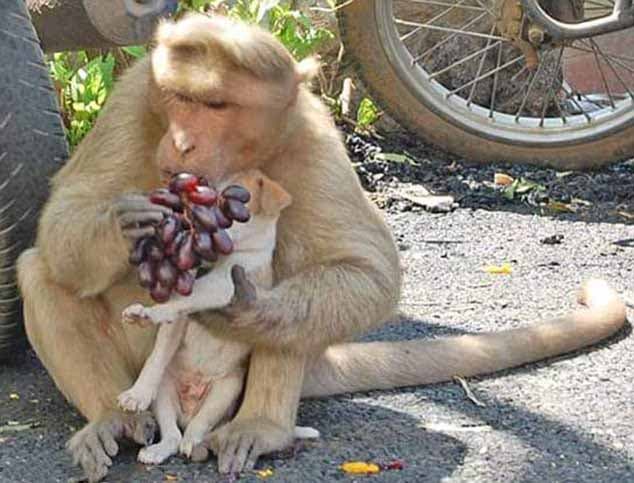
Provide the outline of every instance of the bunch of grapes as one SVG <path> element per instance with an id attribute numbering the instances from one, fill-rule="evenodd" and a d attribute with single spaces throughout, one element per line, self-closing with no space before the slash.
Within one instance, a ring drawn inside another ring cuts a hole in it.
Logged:
<path id="1" fill-rule="evenodd" d="M 217 261 L 219 255 L 229 255 L 233 249 L 233 243 L 226 231 L 234 222 L 247 222 L 251 216 L 245 205 L 250 200 L 250 193 L 243 187 L 236 185 L 228 186 L 219 195 L 204 179 L 188 173 L 179 173 L 171 179 L 168 188 L 157 189 L 150 194 L 150 201 L 173 209 L 173 214 L 164 218 L 156 228 L 156 234 L 138 240 L 130 256 L 130 263 L 137 266 L 139 281 L 142 286 L 149 289 L 153 300 L 160 303 L 166 302 L 174 291 L 185 296 L 192 294 L 196 271 L 202 261 L 211 262 Z"/>

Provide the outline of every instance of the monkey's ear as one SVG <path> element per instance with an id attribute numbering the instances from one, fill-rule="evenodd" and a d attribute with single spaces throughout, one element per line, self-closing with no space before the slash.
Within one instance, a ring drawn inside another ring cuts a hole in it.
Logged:
<path id="1" fill-rule="evenodd" d="M 263 175 L 258 181 L 260 189 L 260 207 L 263 214 L 270 215 L 276 215 L 291 204 L 292 200 L 292 196 L 278 183 Z"/>
<path id="2" fill-rule="evenodd" d="M 296 64 L 295 70 L 297 82 L 300 83 L 309 82 L 317 75 L 320 68 L 320 63 L 317 57 L 312 56 L 304 59 Z"/>

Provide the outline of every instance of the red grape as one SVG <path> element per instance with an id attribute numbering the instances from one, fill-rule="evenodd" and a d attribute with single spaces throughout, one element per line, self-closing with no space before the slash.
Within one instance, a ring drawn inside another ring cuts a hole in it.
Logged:
<path id="1" fill-rule="evenodd" d="M 231 239 L 225 230 L 219 230 L 211 234 L 214 248 L 219 254 L 227 255 L 231 253 L 233 249 L 233 244 Z"/>
<path id="2" fill-rule="evenodd" d="M 233 224 L 233 220 L 227 217 L 218 206 L 213 206 L 212 210 L 216 218 L 217 224 L 219 228 L 224 229 L 229 228 Z"/>
<path id="3" fill-rule="evenodd" d="M 165 255 L 169 257 L 173 256 L 177 253 L 180 246 L 183 241 L 186 232 L 180 230 L 175 236 L 171 243 L 165 245 L 164 250 Z"/>
<path id="4" fill-rule="evenodd" d="M 251 197 L 250 192 L 241 186 L 237 185 L 232 185 L 222 190 L 222 195 L 223 197 L 237 200 L 243 203 L 248 203 Z"/>
<path id="5" fill-rule="evenodd" d="M 174 216 L 168 216 L 159 224 L 158 231 L 159 236 L 164 245 L 169 245 L 175 238 L 180 229 L 181 224 L 180 219 Z"/>
<path id="6" fill-rule="evenodd" d="M 222 206 L 222 210 L 225 215 L 233 220 L 240 222 L 246 222 L 250 219 L 250 214 L 247 208 L 242 202 L 235 199 L 226 198 Z"/>
<path id="7" fill-rule="evenodd" d="M 215 204 L 218 197 L 216 191 L 211 188 L 203 186 L 198 186 L 195 190 L 188 192 L 188 196 L 189 200 L 193 203 L 207 206 L 211 206 Z"/>
<path id="8" fill-rule="evenodd" d="M 171 288 L 162 285 L 158 280 L 155 285 L 150 289 L 150 294 L 153 300 L 158 303 L 164 303 L 168 301 L 171 293 Z"/>
<path id="9" fill-rule="evenodd" d="M 185 192 L 193 191 L 198 185 L 199 180 L 195 175 L 187 173 L 181 173 L 176 175 L 170 180 L 169 187 L 169 191 L 175 194 L 179 194 Z"/>
<path id="10" fill-rule="evenodd" d="M 144 261 L 139 265 L 138 270 L 138 276 L 140 285 L 145 288 L 149 288 L 154 285 L 155 279 L 154 274 L 154 270 L 152 264 L 148 261 Z"/>
<path id="11" fill-rule="evenodd" d="M 150 193 L 149 198 L 151 202 L 157 204 L 165 206 L 170 208 L 176 211 L 182 211 L 183 207 L 182 203 L 179 196 L 171 192 L 167 189 L 162 188 L 154 191 Z"/>
<path id="12" fill-rule="evenodd" d="M 178 277 L 175 288 L 176 292 L 181 295 L 186 296 L 191 295 L 193 289 L 193 285 L 195 281 L 195 277 L 189 272 L 181 272 Z"/>
<path id="13" fill-rule="evenodd" d="M 213 249 L 212 241 L 210 233 L 205 231 L 199 231 L 194 236 L 194 249 L 204 260 L 208 261 L 213 262 L 217 261 L 218 257 L 217 253 Z"/>
<path id="14" fill-rule="evenodd" d="M 156 261 L 156 262 L 161 261 L 164 257 L 164 253 L 162 248 L 160 247 L 158 242 L 154 240 L 151 240 L 148 245 L 147 250 L 149 260 Z"/>
<path id="15" fill-rule="evenodd" d="M 180 270 L 185 271 L 195 267 L 198 263 L 197 255 L 195 253 L 193 249 L 193 236 L 191 233 L 187 233 L 184 239 L 176 256 L 176 265 Z"/>
<path id="16" fill-rule="evenodd" d="M 202 226 L 205 230 L 209 231 L 213 231 L 217 230 L 217 221 L 214 214 L 213 210 L 209 207 L 200 205 L 194 205 L 191 209 L 192 213 L 194 217 Z"/>
<path id="17" fill-rule="evenodd" d="M 146 255 L 146 250 L 148 243 L 150 239 L 148 238 L 142 238 L 137 241 L 133 250 L 130 254 L 129 259 L 129 263 L 135 265 L 139 265 L 144 259 Z"/>
<path id="18" fill-rule="evenodd" d="M 160 283 L 168 288 L 172 288 L 176 282 L 178 276 L 178 272 L 176 268 L 169 259 L 164 259 L 159 265 L 157 271 L 157 278 Z"/>

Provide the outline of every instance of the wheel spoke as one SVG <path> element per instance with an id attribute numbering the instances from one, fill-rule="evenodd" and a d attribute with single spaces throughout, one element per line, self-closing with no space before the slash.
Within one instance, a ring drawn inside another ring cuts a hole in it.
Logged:
<path id="1" fill-rule="evenodd" d="M 515 122 L 519 121 L 519 119 L 527 101 L 529 98 L 535 84 L 535 83 L 541 72 L 545 63 L 546 62 L 539 62 L 538 66 L 531 79 L 527 90 L 523 98 L 515 117 Z"/>
<path id="2" fill-rule="evenodd" d="M 511 66 L 522 60 L 525 56 L 520 55 L 500 66 L 495 68 L 480 76 L 464 84 L 459 87 L 452 90 L 446 94 L 446 99 L 458 92 L 478 82 L 483 79 L 487 78 L 494 74 Z"/>
<path id="3" fill-rule="evenodd" d="M 548 91 L 543 101 L 542 106 L 542 111 L 539 126 L 542 127 L 544 126 L 545 116 L 551 96 L 554 94 L 555 86 L 559 73 L 561 69 L 561 61 L 563 57 L 564 47 L 560 47 L 559 54 L 555 71 L 550 83 Z"/>
<path id="4" fill-rule="evenodd" d="M 428 20 L 426 24 L 420 25 L 409 32 L 402 37 L 401 36 L 401 41 L 404 41 L 414 35 L 421 30 L 427 25 L 430 25 L 446 16 L 446 15 L 450 13 L 457 8 L 459 8 L 467 0 L 460 0 L 455 4 L 450 6 L 446 9 L 437 15 Z"/>
<path id="5" fill-rule="evenodd" d="M 412 60 L 412 65 L 417 63 L 434 52 L 439 49 L 458 36 L 458 33 L 453 33 L 446 37 L 429 48 L 422 53 L 416 56 Z M 463 31 L 487 16 L 487 13 L 483 13 L 470 20 L 465 23 L 459 27 L 459 31 Z M 492 33 L 496 29 L 492 29 L 491 34 L 489 34 L 488 39 L 493 40 L 500 40 L 500 38 L 495 37 Z"/>
<path id="6" fill-rule="evenodd" d="M 492 39 L 488 39 L 485 49 L 482 53 L 482 57 L 481 57 L 476 75 L 476 78 L 480 78 L 488 52 L 488 47 L 491 45 Z M 477 87 L 477 82 L 472 85 L 469 96 L 467 102 L 467 106 L 470 106 L 472 101 L 475 94 L 475 91 Z M 492 27 L 490 32 L 493 33 L 495 30 L 495 25 Z"/>
<path id="7" fill-rule="evenodd" d="M 440 70 L 430 74 L 429 78 L 433 79 L 438 76 L 445 73 L 454 68 L 482 54 L 486 55 L 486 52 L 498 46 L 501 48 L 501 41 L 496 41 L 493 45 L 489 45 L 489 43 L 483 48 L 459 60 Z M 492 39 L 489 39 L 488 42 L 492 42 Z"/>
<path id="8" fill-rule="evenodd" d="M 602 68 L 601 64 L 597 50 L 596 42 L 592 39 L 590 39 L 594 56 L 595 62 L 599 70 L 602 82 L 605 88 L 608 95 L 610 104 L 613 109 L 616 107 L 613 98 L 611 90 L 609 86 Z"/>
<path id="9" fill-rule="evenodd" d="M 493 118 L 493 113 L 494 113 L 497 90 L 499 74 L 500 67 L 502 60 L 502 46 L 500 42 L 498 42 L 498 52 L 494 77 L 492 88 L 491 96 L 491 100 L 489 112 L 489 118 Z"/>

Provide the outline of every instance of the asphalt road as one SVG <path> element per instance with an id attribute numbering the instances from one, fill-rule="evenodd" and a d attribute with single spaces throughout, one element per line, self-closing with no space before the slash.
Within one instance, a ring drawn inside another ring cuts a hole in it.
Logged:
<path id="1" fill-rule="evenodd" d="M 273 468 L 270 481 L 298 482 L 313 481 L 364 480 L 345 476 L 337 466 L 348 460 L 388 461 L 398 458 L 406 464 L 402 471 L 386 471 L 371 477 L 371 481 L 462 482 L 634 482 L 634 340 L 627 329 L 598 348 L 482 378 L 471 378 L 468 385 L 485 406 L 475 405 L 455 383 L 302 402 L 298 422 L 319 428 L 323 438 L 298 449 L 294 457 L 261 460 L 260 468 Z M 544 317 L 560 314 L 574 306 L 574 292 L 583 279 L 593 276 L 605 277 L 622 293 L 634 299 L 634 225 L 581 221 L 572 216 L 553 218 L 507 207 L 499 211 L 495 206 L 487 210 L 460 209 L 448 214 L 391 211 L 387 216 L 400 244 L 405 278 L 402 320 L 368 336 L 373 339 L 398 339 L 495 330 L 518 326 Z M 31 354 L 16 365 L 0 368 L 0 482 L 58 482 L 79 475 L 64 451 L 64 444 L 83 419 L 65 402 L 35 357 Z M 158 467 L 145 467 L 134 462 L 136 448 L 128 447 L 117 460 L 108 481 L 220 481 L 213 460 L 206 464 L 187 463 L 177 457 Z M 481 267 L 511 261 L 512 275 L 489 275 Z M 564 234 L 563 244 L 551 246 L 538 241 L 553 234 Z M 258 481 L 254 474 L 243 479 Z"/>

